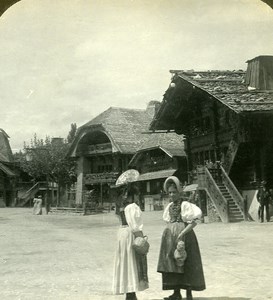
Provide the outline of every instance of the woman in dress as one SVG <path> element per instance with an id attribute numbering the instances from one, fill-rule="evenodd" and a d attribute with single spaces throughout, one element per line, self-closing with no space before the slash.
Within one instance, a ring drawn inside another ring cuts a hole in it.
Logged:
<path id="1" fill-rule="evenodd" d="M 33 200 L 34 204 L 33 209 L 33 214 L 36 215 L 42 215 L 42 197 L 40 194 L 36 199 L 36 196 Z"/>
<path id="2" fill-rule="evenodd" d="M 181 184 L 177 177 L 171 175 L 164 183 L 164 191 L 169 194 L 171 201 L 167 206 L 163 214 L 163 219 L 167 224 L 162 236 L 161 245 L 157 270 L 158 272 L 162 273 L 162 280 L 163 290 L 173 290 L 173 294 L 163 299 L 168 300 L 182 300 L 180 289 L 186 290 L 187 300 L 192 300 L 192 290 L 201 291 L 205 289 L 205 282 L 200 252 L 197 239 L 193 229 L 197 225 L 196 221 L 201 218 L 202 213 L 199 207 L 181 198 L 182 190 Z M 185 244 L 185 248 L 187 256 L 183 266 L 180 266 L 176 261 L 174 257 L 174 253 L 179 240 L 183 240 Z"/>
<path id="3" fill-rule="evenodd" d="M 139 236 L 143 236 L 143 225 L 140 207 L 135 202 L 136 198 L 138 198 L 130 183 L 123 187 L 121 199 L 116 205 L 116 212 L 120 220 L 120 225 L 117 236 L 117 245 L 114 265 L 113 288 L 113 294 L 126 294 L 126 300 L 137 300 L 136 292 L 144 290 L 148 288 L 147 263 L 147 256 L 137 254 L 132 246 L 135 238 Z"/>

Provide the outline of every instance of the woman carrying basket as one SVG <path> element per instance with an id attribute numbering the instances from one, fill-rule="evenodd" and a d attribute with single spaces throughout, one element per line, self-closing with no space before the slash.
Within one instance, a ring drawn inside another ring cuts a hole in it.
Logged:
<path id="1" fill-rule="evenodd" d="M 192 300 L 192 290 L 201 291 L 205 289 L 205 282 L 200 252 L 197 239 L 193 229 L 197 225 L 196 220 L 200 219 L 202 214 L 201 210 L 195 205 L 187 201 L 183 201 L 181 197 L 182 191 L 182 187 L 180 182 L 177 177 L 173 176 L 167 178 L 164 184 L 164 191 L 169 194 L 171 201 L 167 206 L 163 214 L 163 219 L 167 224 L 162 236 L 161 245 L 157 270 L 158 272 L 162 273 L 162 280 L 163 290 L 173 290 L 173 294 L 163 299 L 168 300 L 182 300 L 180 289 L 186 289 L 187 300 Z M 181 240 L 184 242 L 186 254 L 186 258 L 182 265 L 175 259 L 175 253 L 178 249 L 178 245 Z"/>
<path id="2" fill-rule="evenodd" d="M 133 246 L 134 239 L 137 237 L 143 237 L 143 224 L 141 215 L 142 213 L 140 207 L 135 202 L 138 197 L 137 196 L 136 190 L 131 183 L 128 183 L 122 187 L 121 199 L 116 205 L 116 213 L 120 220 L 120 225 L 117 236 L 117 245 L 114 265 L 113 288 L 113 294 L 126 294 L 126 300 L 137 300 L 136 292 L 145 290 L 149 287 L 148 283 L 147 268 L 147 256 L 139 254 L 136 252 Z"/>

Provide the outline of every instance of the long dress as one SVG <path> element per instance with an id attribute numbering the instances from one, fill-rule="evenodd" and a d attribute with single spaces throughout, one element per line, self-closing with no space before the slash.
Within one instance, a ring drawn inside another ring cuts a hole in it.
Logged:
<path id="1" fill-rule="evenodd" d="M 171 202 L 166 208 L 163 214 L 163 220 L 167 222 L 166 227 L 162 235 L 160 251 L 157 269 L 158 272 L 162 273 L 162 286 L 163 290 L 180 289 L 189 289 L 199 291 L 206 289 L 201 257 L 197 239 L 193 230 L 189 231 L 185 236 L 185 248 L 187 256 L 183 266 L 178 266 L 174 258 L 174 252 L 176 248 L 178 236 L 188 223 L 191 223 L 193 220 L 201 218 L 202 212 L 196 205 L 183 200 L 182 204 Z"/>
<path id="2" fill-rule="evenodd" d="M 42 199 L 38 198 L 34 198 L 33 214 L 36 215 L 42 215 Z"/>
<path id="3" fill-rule="evenodd" d="M 114 265 L 113 284 L 112 288 L 113 294 L 122 294 L 146 290 L 149 286 L 147 272 L 147 259 L 146 255 L 138 255 L 135 251 L 132 246 L 134 238 L 134 233 L 142 231 L 143 225 L 140 207 L 134 203 L 127 205 L 124 211 L 125 219 L 121 218 L 123 221 L 118 231 L 117 238 L 117 244 Z"/>

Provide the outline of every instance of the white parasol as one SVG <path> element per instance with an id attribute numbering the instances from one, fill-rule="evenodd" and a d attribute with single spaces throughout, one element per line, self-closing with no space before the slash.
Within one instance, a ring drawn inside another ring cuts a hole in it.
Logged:
<path id="1" fill-rule="evenodd" d="M 194 191 L 198 188 L 198 184 L 192 184 L 188 185 L 183 188 L 183 192 L 189 192 Z"/>
<path id="2" fill-rule="evenodd" d="M 124 185 L 128 183 L 137 181 L 137 180 L 139 176 L 139 172 L 137 170 L 133 169 L 129 169 L 121 174 L 118 178 L 115 184 L 117 186 L 119 186 Z"/>

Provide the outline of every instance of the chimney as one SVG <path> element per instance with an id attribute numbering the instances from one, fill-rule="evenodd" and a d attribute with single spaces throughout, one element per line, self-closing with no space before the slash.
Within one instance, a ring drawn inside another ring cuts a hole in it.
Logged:
<path id="1" fill-rule="evenodd" d="M 158 110 L 160 106 L 160 102 L 155 100 L 153 100 L 149 102 L 147 106 L 146 111 L 147 112 L 149 116 L 154 117 L 154 116 Z"/>
<path id="2" fill-rule="evenodd" d="M 245 80 L 248 87 L 257 89 L 258 90 L 273 90 L 273 56 L 259 56 L 247 61 L 248 65 L 246 73 L 246 77 Z"/>

